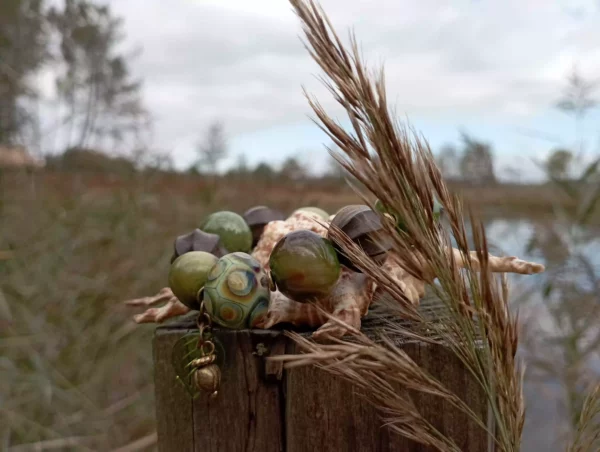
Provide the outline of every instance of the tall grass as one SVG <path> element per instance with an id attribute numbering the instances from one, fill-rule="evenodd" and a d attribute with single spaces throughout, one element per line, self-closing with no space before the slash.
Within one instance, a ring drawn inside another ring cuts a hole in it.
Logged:
<path id="1" fill-rule="evenodd" d="M 348 116 L 351 126 L 348 132 L 328 115 L 315 98 L 308 98 L 320 126 L 339 149 L 334 155 L 341 165 L 366 188 L 365 201 L 376 197 L 402 220 L 407 232 L 396 230 L 394 224 L 386 222 L 389 235 L 393 238 L 392 252 L 398 264 L 411 276 L 430 283 L 437 278 L 439 284 L 434 290 L 447 307 L 449 315 L 441 324 L 424 319 L 405 295 L 402 285 L 368 258 L 340 231 L 329 231 L 353 261 L 396 301 L 392 308 L 400 315 L 413 320 L 421 333 L 413 331 L 411 335 L 426 341 L 432 341 L 423 331 L 434 331 L 462 362 L 486 395 L 495 429 L 488 429 L 488 420 L 480 418 L 438 381 L 428 376 L 404 352 L 389 341 L 378 345 L 359 332 L 355 332 L 361 343 L 359 348 L 346 341 L 331 345 L 309 343 L 292 335 L 308 352 L 308 356 L 282 356 L 289 366 L 313 363 L 344 377 L 364 390 L 364 394 L 386 415 L 386 424 L 402 435 L 442 451 L 460 450 L 451 439 L 437 430 L 424 418 L 410 396 L 391 389 L 396 382 L 410 389 L 436 395 L 456 406 L 489 433 L 498 449 L 504 451 L 518 451 L 524 422 L 521 373 L 515 356 L 518 343 L 517 321 L 508 308 L 508 292 L 505 280 L 497 280 L 491 272 L 486 236 L 482 224 L 472 216 L 474 250 L 469 247 L 462 203 L 450 194 L 426 142 L 395 120 L 387 101 L 383 71 L 372 74 L 363 63 L 356 40 L 351 36 L 350 51 L 343 45 L 322 9 L 312 0 L 290 0 L 300 19 L 306 38 L 306 47 L 325 75 L 324 82 Z M 432 214 L 434 196 L 444 206 L 451 234 L 459 249 L 458 262 L 450 249 L 450 234 L 437 226 Z M 409 334 L 391 324 L 389 328 L 399 334 Z"/>
<path id="2" fill-rule="evenodd" d="M 129 450 L 148 450 L 155 441 L 152 352 L 151 347 L 153 327 L 135 324 L 122 300 L 157 291 L 165 286 L 174 238 L 197 227 L 207 213 L 226 209 L 242 212 L 253 205 L 266 204 L 289 213 L 299 206 L 315 204 L 333 211 L 349 201 L 332 190 L 325 194 L 300 186 L 283 193 L 248 188 L 252 181 L 231 183 L 225 179 L 209 185 L 202 177 L 151 173 L 123 177 L 103 174 L 42 171 L 33 173 L 0 171 L 0 450 L 80 450 L 107 451 L 127 446 Z"/>
<path id="3" fill-rule="evenodd" d="M 523 347 L 529 366 L 528 378 L 537 385 L 558 385 L 560 393 L 558 398 L 561 402 L 559 409 L 561 415 L 565 420 L 561 441 L 568 442 L 580 434 L 582 414 L 588 393 L 598 395 L 593 390 L 600 380 L 600 272 L 593 249 L 600 246 L 600 228 L 595 217 L 600 209 L 600 158 L 585 167 L 577 179 L 571 181 L 557 180 L 553 184 L 557 192 L 570 197 L 578 207 L 572 212 L 556 204 L 553 221 L 538 225 L 528 244 L 529 252 L 539 255 L 552 265 L 544 283 L 530 299 L 520 300 L 527 307 L 528 303 L 536 306 L 535 318 L 525 324 Z M 589 427 L 593 424 L 585 423 Z"/>
<path id="4" fill-rule="evenodd" d="M 398 262 L 408 274 L 431 283 L 437 278 L 439 285 L 432 286 L 450 313 L 439 325 L 424 319 L 405 297 L 401 285 L 367 258 L 340 230 L 331 233 L 352 260 L 395 300 L 395 312 L 415 322 L 416 331 L 407 332 L 390 323 L 388 333 L 411 335 L 425 341 L 432 340 L 421 331 L 432 331 L 460 359 L 487 397 L 494 430 L 488 429 L 485 420 L 478 417 L 439 382 L 423 373 L 409 357 L 390 340 L 376 343 L 357 330 L 353 340 L 343 340 L 330 344 L 319 344 L 290 333 L 306 354 L 273 358 L 286 362 L 287 367 L 313 364 L 350 381 L 379 409 L 388 426 L 402 435 L 442 451 L 459 450 L 450 438 L 438 431 L 421 416 L 419 408 L 404 391 L 393 390 L 395 382 L 411 390 L 437 395 L 460 409 L 489 434 L 499 451 L 519 451 L 525 418 L 525 409 L 522 395 L 523 375 L 516 353 L 519 342 L 518 319 L 510 310 L 506 278 L 496 279 L 491 272 L 486 233 L 480 221 L 471 215 L 474 249 L 469 248 L 462 203 L 451 194 L 438 169 L 426 141 L 396 121 L 387 102 L 384 72 L 371 73 L 363 64 L 356 40 L 351 35 L 349 51 L 341 42 L 322 9 L 312 0 L 290 0 L 303 26 L 307 49 L 325 74 L 323 81 L 347 115 L 351 125 L 349 132 L 329 116 L 316 99 L 308 96 L 318 124 L 339 149 L 333 154 L 344 168 L 366 188 L 365 203 L 376 197 L 403 219 L 407 232 L 398 231 L 388 223 L 388 232 L 394 240 L 393 251 Z M 444 207 L 450 224 L 447 230 L 438 228 L 431 215 L 434 195 Z M 449 256 L 451 237 L 458 246 L 459 262 Z M 595 406 L 592 396 L 586 406 Z"/>
<path id="5" fill-rule="evenodd" d="M 68 194 L 57 192 L 34 176 L 11 174 L 3 185 L 0 250 L 11 250 L 11 257 L 0 261 L 1 284 L 0 289 L 0 369 L 2 385 L 0 392 L 0 450 L 110 450 L 139 439 L 152 439 L 154 423 L 151 413 L 153 409 L 151 330 L 134 327 L 117 305 L 124 295 L 154 290 L 163 282 L 169 251 L 169 238 L 185 221 L 177 219 L 170 228 L 165 228 L 159 210 L 169 217 L 176 217 L 176 206 L 161 208 L 158 201 L 139 187 L 114 191 L 98 197 L 87 192 L 84 182 L 73 182 Z"/>
<path id="6" fill-rule="evenodd" d="M 155 436 L 151 339 L 154 327 L 134 325 L 120 301 L 157 291 L 165 285 L 174 236 L 193 230 L 210 211 L 228 209 L 240 212 L 261 203 L 288 212 L 302 205 L 317 205 L 331 212 L 344 205 L 360 201 L 360 197 L 343 189 L 321 188 L 312 181 L 278 188 L 249 179 L 208 183 L 201 178 L 175 174 L 135 174 L 131 180 L 105 175 L 40 172 L 36 173 L 0 173 L 0 450 L 145 450 L 154 448 Z M 465 280 L 439 250 L 439 233 L 424 214 L 434 191 L 449 211 L 454 234 L 464 252 L 469 248 L 464 241 L 463 208 L 433 168 L 426 143 L 388 121 L 383 80 L 371 92 L 370 75 L 353 71 L 361 68 L 358 53 L 346 52 L 332 34 L 320 34 L 314 44 L 323 46 L 316 55 L 331 73 L 331 63 L 343 61 L 331 85 L 342 101 L 360 97 L 346 106 L 365 141 L 349 139 L 314 102 L 325 127 L 346 155 L 339 156 L 361 184 L 407 218 L 413 241 L 398 236 L 394 248 L 402 254 L 408 245 L 416 247 L 442 280 L 440 295 L 456 317 L 443 330 L 427 321 L 402 300 L 401 290 L 369 264 L 350 242 L 345 244 L 361 266 L 400 301 L 389 308 L 435 329 L 462 359 L 487 392 L 498 428 L 493 434 L 501 450 L 518 450 L 523 421 L 520 372 L 514 354 L 519 337 L 514 316 L 507 310 L 508 288 L 486 271 L 486 236 L 475 221 L 477 255 L 482 261 L 483 272 L 468 267 Z M 330 364 L 332 354 L 344 364 L 330 369 L 348 377 L 347 368 L 378 381 L 376 386 L 362 384 L 362 389 L 371 394 L 398 432 L 436 446 L 439 450 L 457 450 L 454 444 L 419 415 L 418 408 L 386 385 L 390 378 L 442 396 L 486 426 L 440 383 L 431 379 L 390 342 L 381 347 L 360 336 L 358 342 L 319 346 L 296 337 L 309 353 L 306 362 Z M 545 369 L 551 364 L 569 378 L 568 400 L 572 400 L 571 451 L 585 452 L 598 443 L 598 390 L 586 398 L 581 397 L 581 382 L 590 383 L 589 378 L 571 378 L 590 355 L 579 351 L 596 351 L 598 336 L 575 336 L 591 314 L 568 318 L 556 309 L 556 319 L 566 326 L 561 345 L 578 353 L 567 368 L 538 356 Z M 527 196 L 509 196 L 524 187 L 479 190 L 476 197 L 464 186 L 465 199 L 504 208 L 503 200 L 513 198 L 521 210 L 530 210 L 543 195 L 545 215 L 552 199 L 560 199 L 567 208 L 563 217 L 576 213 L 581 200 L 563 192 L 555 198 L 543 187 L 527 187 Z M 312 3 L 293 0 L 310 32 L 327 29 L 325 18 Z M 580 292 L 567 293 L 565 285 L 545 289 L 546 295 L 577 303 Z M 472 345 L 474 336 L 484 340 L 484 347 L 463 347 L 465 342 Z M 587 284 L 591 310 L 598 290 Z M 404 262 L 409 271 L 419 272 L 421 262 Z M 474 294 L 470 304 L 462 296 L 464 288 Z M 475 314 L 484 321 L 475 323 L 469 314 Z M 577 271 L 591 273 L 582 265 Z M 570 244 L 574 236 L 564 235 Z"/>
<path id="7" fill-rule="evenodd" d="M 222 181 L 210 195 L 202 178 L 163 174 L 138 175 L 129 180 L 105 175 L 42 172 L 38 173 L 0 173 L 0 450 L 111 450 L 126 446 L 131 450 L 152 450 L 155 439 L 151 338 L 154 327 L 133 325 L 130 312 L 122 308 L 121 301 L 145 293 L 154 293 L 165 284 L 173 238 L 197 226 L 206 213 L 219 209 L 230 209 L 240 212 L 254 205 L 264 203 L 289 213 L 300 205 L 316 204 L 332 212 L 343 205 L 360 201 L 357 196 L 349 197 L 347 192 L 324 192 L 305 186 L 284 190 L 249 190 L 240 182 Z M 586 432 L 579 437 L 590 438 Z"/>

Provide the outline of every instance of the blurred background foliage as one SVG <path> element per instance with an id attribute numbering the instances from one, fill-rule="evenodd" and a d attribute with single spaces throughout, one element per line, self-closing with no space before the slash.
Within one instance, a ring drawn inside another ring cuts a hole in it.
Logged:
<path id="1" fill-rule="evenodd" d="M 66 0 L 60 7 L 41 0 L 1 0 L 0 5 L 0 450 L 153 450 L 155 444 L 151 326 L 135 326 L 120 301 L 156 292 L 165 285 L 173 238 L 196 227 L 208 212 L 226 209 L 240 212 L 262 203 L 289 213 L 301 205 L 316 205 L 332 213 L 344 205 L 361 201 L 346 184 L 346 175 L 334 160 L 325 174 L 313 175 L 299 154 L 275 168 L 266 161 L 250 167 L 243 153 L 228 171 L 217 172 L 220 163 L 230 154 L 223 124 L 215 120 L 198 138 L 197 159 L 186 172 L 175 171 L 169 154 L 151 148 L 150 121 L 140 94 L 141 80 L 133 79 L 128 64 L 134 56 L 116 51 L 124 33 L 122 21 L 109 8 L 87 0 Z M 530 409 L 523 450 L 556 450 L 557 438 L 568 438 L 576 425 L 585 392 L 600 377 L 600 233 L 600 163 L 581 139 L 570 148 L 556 147 L 540 165 L 549 177 L 541 184 L 521 184 L 518 168 L 495 168 L 493 144 L 464 132 L 460 142 L 434 150 L 440 168 L 454 189 L 484 217 L 497 251 L 545 262 L 549 271 L 540 277 L 516 278 L 515 308 L 520 308 L 523 325 L 521 352 L 527 361 L 527 398 Z M 49 65 L 60 70 L 55 89 L 59 96 L 54 127 L 62 129 L 62 152 L 45 152 L 39 105 L 39 86 L 35 75 Z M 595 86 L 573 71 L 555 105 L 572 121 L 579 138 L 582 119 L 597 106 Z M 498 172 L 512 172 L 514 183 L 500 182 Z M 548 433 L 558 429 L 560 437 Z"/>

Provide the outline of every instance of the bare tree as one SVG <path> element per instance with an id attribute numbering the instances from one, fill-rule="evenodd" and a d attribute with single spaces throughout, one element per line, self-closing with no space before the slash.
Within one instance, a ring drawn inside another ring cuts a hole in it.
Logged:
<path id="1" fill-rule="evenodd" d="M 568 177 L 570 170 L 570 168 L 574 158 L 572 152 L 566 149 L 558 148 L 553 151 L 545 162 L 546 171 L 550 178 L 557 180 L 558 179 L 564 179 Z"/>
<path id="2" fill-rule="evenodd" d="M 510 181 L 514 183 L 521 183 L 522 178 L 523 174 L 522 170 L 517 167 L 509 165 L 503 168 L 503 172 L 506 178 Z"/>
<path id="3" fill-rule="evenodd" d="M 272 180 L 276 177 L 276 173 L 273 169 L 267 162 L 262 162 L 257 165 L 253 171 L 253 176 L 259 180 L 264 181 L 268 181 Z"/>
<path id="4" fill-rule="evenodd" d="M 328 160 L 328 167 L 326 171 L 326 176 L 336 179 L 342 180 L 348 177 L 348 173 L 340 164 L 335 158 L 331 157 Z"/>
<path id="5" fill-rule="evenodd" d="M 487 184 L 496 182 L 496 177 L 494 168 L 493 155 L 491 145 L 478 141 L 463 133 L 462 138 L 464 145 L 463 153 L 460 163 L 460 170 L 463 180 L 478 184 Z"/>
<path id="6" fill-rule="evenodd" d="M 65 0 L 63 7 L 51 7 L 47 14 L 48 20 L 57 36 L 60 43 L 60 55 L 56 55 L 63 63 L 63 70 L 56 81 L 61 103 L 66 104 L 67 112 L 58 122 L 67 127 L 64 139 L 69 147 L 93 147 L 109 141 L 107 147 L 115 148 L 129 138 L 139 141 L 139 131 L 148 125 L 148 116 L 141 103 L 140 91 L 140 82 L 132 78 L 128 66 L 126 56 L 117 52 L 116 48 L 121 42 L 122 19 L 114 16 L 108 6 L 94 4 L 89 0 Z"/>
<path id="7" fill-rule="evenodd" d="M 436 162 L 439 168 L 442 173 L 446 178 L 451 178 L 459 176 L 459 157 L 457 149 L 452 145 L 444 145 L 440 150 L 437 157 Z"/>
<path id="8" fill-rule="evenodd" d="M 1 0 L 0 5 L 0 144 L 12 145 L 17 144 L 23 144 L 39 125 L 37 120 L 26 107 L 27 102 L 35 99 L 36 92 L 33 86 L 28 82 L 28 78 L 46 63 L 49 55 L 47 49 L 47 34 L 44 27 L 43 0 Z"/>
<path id="9" fill-rule="evenodd" d="M 250 172 L 247 158 L 246 154 L 242 152 L 242 153 L 238 154 L 235 165 L 234 165 L 228 170 L 227 175 L 228 177 L 232 177 L 245 176 Z"/>
<path id="10" fill-rule="evenodd" d="M 574 117 L 576 129 L 576 133 L 579 139 L 578 148 L 579 159 L 583 151 L 583 121 L 588 112 L 598 106 L 598 100 L 593 97 L 597 84 L 586 80 L 580 73 L 577 67 L 573 67 L 571 74 L 567 78 L 567 85 L 563 92 L 562 96 L 556 104 L 558 109 Z"/>
<path id="11" fill-rule="evenodd" d="M 247 157 L 245 153 L 241 153 L 238 155 L 237 162 L 235 168 L 236 172 L 240 174 L 244 174 L 248 173 L 249 170 L 248 161 Z"/>
<path id="12" fill-rule="evenodd" d="M 600 330 L 597 323 L 600 318 L 600 273 L 590 249 L 598 236 L 598 218 L 600 214 L 600 158 L 579 169 L 571 168 L 573 162 L 581 157 L 583 147 L 582 124 L 585 115 L 598 104 L 592 97 L 594 85 L 584 80 L 575 69 L 568 78 L 568 86 L 557 105 L 559 109 L 573 116 L 576 122 L 577 136 L 580 151 L 578 157 L 565 148 L 557 148 L 543 166 L 557 193 L 570 200 L 570 208 L 564 207 L 559 200 L 554 207 L 555 216 L 550 220 L 538 221 L 528 242 L 528 252 L 541 255 L 547 263 L 548 275 L 536 289 L 542 299 L 542 303 L 536 303 L 537 297 L 532 297 L 535 307 L 533 321 L 526 324 L 523 346 L 528 356 L 529 379 L 538 384 L 549 384 L 560 389 L 563 409 L 567 416 L 569 437 L 577 437 L 585 410 L 586 393 L 600 381 Z M 595 448 L 572 448 L 568 450 L 599 450 Z M 573 176 L 566 181 L 567 174 Z"/>
<path id="13" fill-rule="evenodd" d="M 196 165 L 199 172 L 203 172 L 203 170 L 211 174 L 215 174 L 217 171 L 219 163 L 227 156 L 227 144 L 223 126 L 221 122 L 216 121 L 209 126 L 204 141 L 198 144 L 197 148 L 198 158 Z"/>
<path id="14" fill-rule="evenodd" d="M 280 173 L 284 177 L 293 180 L 299 180 L 305 178 L 307 174 L 306 168 L 294 157 L 290 157 L 285 160 L 281 168 Z"/>

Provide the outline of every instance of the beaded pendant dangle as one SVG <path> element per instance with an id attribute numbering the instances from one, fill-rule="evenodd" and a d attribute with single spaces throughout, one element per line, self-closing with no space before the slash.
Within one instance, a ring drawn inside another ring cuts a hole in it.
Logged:
<path id="1" fill-rule="evenodd" d="M 212 398 L 217 395 L 221 379 L 221 371 L 219 367 L 215 362 L 216 361 L 215 346 L 212 335 L 212 323 L 210 315 L 206 312 L 204 303 L 201 303 L 200 312 L 197 318 L 198 336 L 198 341 L 196 347 L 199 351 L 201 356 L 192 360 L 189 364 L 192 369 L 192 379 L 197 389 L 207 391 Z"/>
<path id="2" fill-rule="evenodd" d="M 270 295 L 268 279 L 261 265 L 251 256 L 242 252 L 229 253 L 219 259 L 212 255 L 201 251 L 184 253 L 173 262 L 169 279 L 172 291 L 191 309 L 199 311 L 196 321 L 197 330 L 183 337 L 173 347 L 173 362 L 178 378 L 194 398 L 203 392 L 208 392 L 213 398 L 217 394 L 221 379 L 220 365 L 224 363 L 224 349 L 212 332 L 213 323 L 226 328 L 234 329 L 253 328 L 263 320 L 268 311 Z"/>
<path id="3" fill-rule="evenodd" d="M 173 365 L 178 379 L 194 399 L 203 393 L 208 393 L 211 398 L 215 398 L 219 390 L 222 376 L 221 367 L 224 362 L 225 354 L 223 346 L 212 333 L 212 320 L 201 301 L 196 323 L 197 330 L 189 333 L 177 341 L 173 347 L 172 356 Z"/>

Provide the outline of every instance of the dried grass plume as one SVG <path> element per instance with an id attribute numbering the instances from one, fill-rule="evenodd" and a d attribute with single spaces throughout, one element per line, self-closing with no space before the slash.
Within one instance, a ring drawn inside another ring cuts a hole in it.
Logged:
<path id="1" fill-rule="evenodd" d="M 290 0 L 303 26 L 306 48 L 325 74 L 322 79 L 337 102 L 344 108 L 351 125 L 349 132 L 329 116 L 316 99 L 306 94 L 319 126 L 339 149 L 331 154 L 366 191 L 361 196 L 372 206 L 375 197 L 404 221 L 405 228 L 402 232 L 391 222 L 385 221 L 388 235 L 393 238 L 393 254 L 404 272 L 428 283 L 445 305 L 448 315 L 441 321 L 424 318 L 399 283 L 372 261 L 339 230 L 331 230 L 333 238 L 343 245 L 343 250 L 356 265 L 376 282 L 382 303 L 402 317 L 412 320 L 414 327 L 408 330 L 388 321 L 382 340 L 375 341 L 358 332 L 349 340 L 337 340 L 332 344 L 319 344 L 289 333 L 305 353 L 275 357 L 287 366 L 316 365 L 351 382 L 361 389 L 365 397 L 378 407 L 387 425 L 402 435 L 441 450 L 459 450 L 452 441 L 420 415 L 408 392 L 396 390 L 398 384 L 407 389 L 436 395 L 450 402 L 487 431 L 500 451 L 519 451 L 525 411 L 522 393 L 522 371 L 515 357 L 518 342 L 517 319 L 508 309 L 508 286 L 505 277 L 496 277 L 491 270 L 487 242 L 483 224 L 471 215 L 467 215 L 459 199 L 450 193 L 437 167 L 427 142 L 408 127 L 398 122 L 388 104 L 383 70 L 371 74 L 363 64 L 356 39 L 351 34 L 349 50 L 340 40 L 322 9 L 313 0 Z M 450 348 L 481 387 L 489 402 L 492 424 L 471 411 L 467 405 L 422 369 L 389 338 L 399 336 L 442 344 Z M 448 225 L 443 229 L 433 216 L 434 197 L 443 206 Z M 470 217 L 474 246 L 470 247 L 465 219 Z"/>

